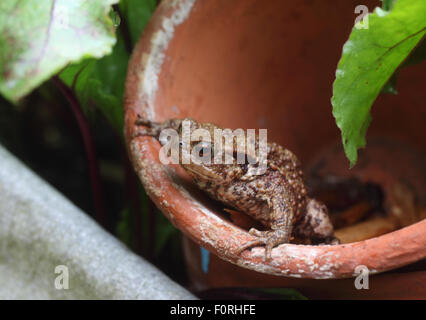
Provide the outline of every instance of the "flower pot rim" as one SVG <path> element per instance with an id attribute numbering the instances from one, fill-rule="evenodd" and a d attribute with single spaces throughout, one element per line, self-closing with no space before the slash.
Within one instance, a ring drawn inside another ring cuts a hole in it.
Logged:
<path id="1" fill-rule="evenodd" d="M 205 248 L 227 261 L 259 272 L 290 277 L 323 279 L 336 278 L 345 278 L 354 276 L 356 266 L 365 265 L 372 274 L 389 270 L 426 258 L 426 219 L 404 228 L 378 237 L 353 243 L 330 246 L 326 245 L 316 246 L 289 244 L 281 245 L 273 249 L 271 261 L 264 261 L 264 248 L 257 247 L 239 254 L 238 250 L 241 245 L 253 239 L 247 232 L 222 219 L 191 196 L 182 186 L 175 182 L 175 170 L 161 164 L 158 158 L 159 143 L 150 137 L 131 138 L 136 128 L 134 124 L 138 114 L 156 121 L 154 96 L 158 84 L 158 80 L 168 43 L 173 37 L 175 28 L 182 24 L 188 16 L 196 0 L 163 0 L 154 14 L 132 55 L 128 70 L 124 103 L 125 113 L 125 136 L 132 163 L 148 194 L 151 198 L 172 223 L 190 238 Z"/>

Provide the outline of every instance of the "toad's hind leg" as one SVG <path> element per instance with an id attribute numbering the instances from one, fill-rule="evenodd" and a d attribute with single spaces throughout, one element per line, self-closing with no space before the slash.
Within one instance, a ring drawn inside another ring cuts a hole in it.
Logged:
<path id="1" fill-rule="evenodd" d="M 238 249 L 240 253 L 252 247 L 261 245 L 265 245 L 265 259 L 267 260 L 271 259 L 271 253 L 273 248 L 279 244 L 288 243 L 291 237 L 294 213 L 291 208 L 287 207 L 285 203 L 282 203 L 281 199 L 273 199 L 271 202 L 272 209 L 271 216 L 272 217 L 271 230 L 264 231 L 260 231 L 253 228 L 249 231 L 250 234 L 258 238 L 248 242 Z"/>
<path id="2" fill-rule="evenodd" d="M 294 234 L 299 238 L 304 239 L 313 239 L 321 243 L 338 244 L 339 240 L 333 236 L 334 230 L 333 225 L 329 216 L 327 207 L 319 201 L 314 199 L 308 199 L 306 209 L 302 218 L 298 221 L 297 225 L 294 230 Z"/>

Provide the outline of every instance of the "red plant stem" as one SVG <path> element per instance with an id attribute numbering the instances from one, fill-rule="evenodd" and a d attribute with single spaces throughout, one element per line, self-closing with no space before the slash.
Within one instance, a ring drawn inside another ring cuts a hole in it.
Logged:
<path id="1" fill-rule="evenodd" d="M 96 217 L 97 222 L 104 227 L 106 227 L 105 212 L 103 193 L 99 170 L 99 165 L 94 144 L 92 138 L 89 126 L 78 101 L 73 91 L 62 82 L 59 77 L 55 76 L 52 79 L 55 84 L 67 100 L 78 124 L 84 145 L 88 162 L 89 171 L 89 175 L 92 191 Z"/>
<path id="2" fill-rule="evenodd" d="M 142 229 L 142 211 L 138 189 L 138 181 L 128 157 L 126 150 L 123 145 L 122 139 L 118 138 L 120 146 L 121 146 L 125 171 L 125 186 L 126 194 L 132 202 L 133 211 L 134 219 L 134 230 L 136 245 L 136 252 L 142 255 L 143 248 Z"/>
<path id="3" fill-rule="evenodd" d="M 156 237 L 156 222 L 157 224 L 156 217 L 156 207 L 153 201 L 148 197 L 148 207 L 149 211 L 148 214 L 148 259 L 153 262 L 154 256 Z"/>

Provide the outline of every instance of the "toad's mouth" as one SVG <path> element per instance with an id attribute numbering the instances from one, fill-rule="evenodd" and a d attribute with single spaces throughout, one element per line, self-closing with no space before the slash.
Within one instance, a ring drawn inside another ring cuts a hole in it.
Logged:
<path id="1" fill-rule="evenodd" d="M 216 175 L 212 174 L 207 174 L 201 170 L 196 170 L 190 167 L 186 167 L 185 169 L 194 175 L 199 179 L 200 178 L 207 180 L 213 180 L 218 178 Z"/>

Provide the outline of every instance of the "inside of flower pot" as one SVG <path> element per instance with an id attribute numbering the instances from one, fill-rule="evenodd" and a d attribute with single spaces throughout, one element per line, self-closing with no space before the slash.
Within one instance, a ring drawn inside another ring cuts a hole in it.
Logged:
<path id="1" fill-rule="evenodd" d="M 318 175 L 324 178 L 354 178 L 362 187 L 372 187 L 382 199 L 378 211 L 411 210 L 406 198 L 411 197 L 416 206 L 425 201 L 426 179 L 425 160 L 426 140 L 424 127 L 426 112 L 424 106 L 425 92 L 419 88 L 424 83 L 425 65 L 403 69 L 398 78 L 398 95 L 381 95 L 372 108 L 372 122 L 368 130 L 366 150 L 361 150 L 358 164 L 351 170 L 342 150 L 340 134 L 332 114 L 331 97 L 335 72 L 342 48 L 353 24 L 356 1 L 334 2 L 315 1 L 293 2 L 274 0 L 260 2 L 253 0 L 218 1 L 196 1 L 188 19 L 176 29 L 168 45 L 158 81 L 158 89 L 155 96 L 154 113 L 156 120 L 190 117 L 199 121 L 215 123 L 227 128 L 258 128 L 267 129 L 268 141 L 274 141 L 295 153 L 303 165 L 308 183 Z M 403 199 L 395 200 L 393 193 L 395 188 L 402 189 Z M 373 8 L 377 3 L 370 0 L 369 5 Z M 361 239 L 348 239 L 349 243 Z"/>

